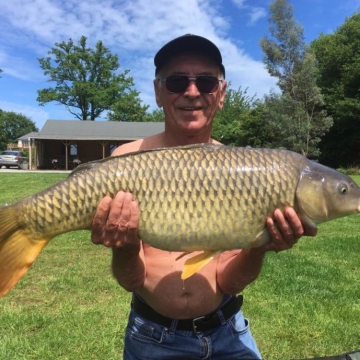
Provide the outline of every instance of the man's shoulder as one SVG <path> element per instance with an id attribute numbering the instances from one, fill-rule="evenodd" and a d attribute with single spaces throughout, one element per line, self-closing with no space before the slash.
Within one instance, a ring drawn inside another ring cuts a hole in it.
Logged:
<path id="1" fill-rule="evenodd" d="M 148 150 L 161 146 L 161 141 L 162 133 L 160 133 L 152 136 L 134 141 L 121 145 L 114 150 L 112 154 L 112 156 L 122 155 L 125 154 L 141 150 Z"/>
<path id="2" fill-rule="evenodd" d="M 139 150 L 142 143 L 144 139 L 139 139 L 141 140 L 138 140 L 123 144 L 118 147 L 113 151 L 112 156 L 122 155 L 128 153 L 133 152 Z"/>

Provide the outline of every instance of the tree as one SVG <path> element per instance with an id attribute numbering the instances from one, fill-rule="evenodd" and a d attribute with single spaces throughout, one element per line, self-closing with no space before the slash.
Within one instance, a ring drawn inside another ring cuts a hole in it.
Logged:
<path id="1" fill-rule="evenodd" d="M 94 120 L 100 116 L 105 110 L 109 110 L 116 102 L 120 102 L 123 98 L 128 99 L 128 93 L 131 92 L 134 85 L 133 80 L 128 74 L 130 70 L 126 70 L 120 74 L 114 73 L 120 67 L 117 55 L 112 55 L 101 41 L 97 41 L 95 49 L 86 47 L 87 38 L 83 35 L 76 46 L 71 38 L 68 42 L 55 43 L 55 47 L 47 53 L 52 56 L 38 59 L 45 76 L 49 76 L 49 81 L 57 83 L 55 88 L 46 88 L 38 91 L 38 96 L 37 101 L 42 105 L 54 101 L 61 105 L 65 105 L 69 112 L 77 118 L 81 120 Z"/>
<path id="2" fill-rule="evenodd" d="M 327 111 L 331 114 L 334 119 L 334 125 L 328 134 L 324 138 L 321 143 L 322 155 L 320 159 L 323 162 L 333 167 L 355 165 L 360 165 L 360 128 L 359 124 L 360 114 L 360 27 L 360 13 L 359 11 L 349 18 L 332 34 L 325 35 L 321 33 L 320 37 L 312 42 L 311 47 L 315 53 L 319 70 L 319 84 L 324 94 Z"/>
<path id="3" fill-rule="evenodd" d="M 273 39 L 267 37 L 261 38 L 261 45 L 263 52 L 263 60 L 271 76 L 278 77 L 278 87 L 284 92 L 291 92 L 293 83 L 292 76 L 303 60 L 306 52 L 306 46 L 304 42 L 303 27 L 295 19 L 293 15 L 293 8 L 288 0 L 275 0 L 270 5 L 269 32 Z"/>
<path id="4" fill-rule="evenodd" d="M 215 139 L 227 145 L 238 146 L 245 146 L 250 144 L 244 143 L 244 137 L 242 125 L 248 118 L 252 116 L 252 110 L 255 103 L 255 96 L 251 97 L 247 95 L 247 89 L 242 90 L 240 86 L 237 91 L 229 88 L 226 93 L 222 110 L 217 113 L 215 119 L 214 119 L 212 135 Z"/>
<path id="5" fill-rule="evenodd" d="M 8 112 L 0 110 L 0 149 L 7 149 L 7 144 L 17 142 L 17 139 L 22 136 L 33 131 L 38 131 L 38 129 L 33 121 L 29 118 L 22 114 L 17 113 L 13 112 Z"/>
<path id="6" fill-rule="evenodd" d="M 282 146 L 310 157 L 318 157 L 320 152 L 318 145 L 322 136 L 327 132 L 332 125 L 332 119 L 328 117 L 324 109 L 324 102 L 321 91 L 316 82 L 318 77 L 315 58 L 304 41 L 302 26 L 294 19 L 292 7 L 288 0 L 275 0 L 270 5 L 269 31 L 274 39 L 264 38 L 260 41 L 264 53 L 263 58 L 270 75 L 278 78 L 278 85 L 281 91 L 281 96 L 271 95 L 265 98 L 265 106 L 270 107 L 263 112 L 272 117 L 273 129 L 278 129 L 281 136 L 276 138 L 281 141 Z M 274 144 L 280 145 L 275 140 Z M 276 115 L 275 110 L 279 111 Z"/>
<path id="7" fill-rule="evenodd" d="M 248 146 L 260 148 L 263 147 L 271 147 L 272 142 L 271 140 L 269 122 L 267 118 L 263 116 L 264 110 L 264 101 L 257 99 L 252 103 L 250 111 L 247 112 L 247 115 L 242 117 L 241 130 L 241 146 Z"/>
<path id="8" fill-rule="evenodd" d="M 155 109 L 150 113 L 148 113 L 144 116 L 143 121 L 146 122 L 164 122 L 165 120 L 165 118 L 164 113 L 162 109 Z"/>
<path id="9" fill-rule="evenodd" d="M 292 94 L 286 91 L 281 94 L 272 93 L 264 98 L 263 116 L 267 121 L 267 131 L 269 135 L 267 147 L 283 147 L 300 153 L 307 157 L 318 158 L 320 154 L 319 145 L 321 139 L 332 125 L 332 118 L 328 116 L 324 108 L 324 99 L 319 87 L 316 85 L 317 77 L 317 69 L 315 65 L 315 58 L 313 54 L 308 52 L 297 72 L 293 75 L 294 87 Z"/>
<path id="10" fill-rule="evenodd" d="M 139 93 L 135 90 L 130 91 L 122 94 L 121 98 L 117 101 L 111 106 L 111 110 L 108 114 L 109 121 L 129 121 L 127 122 L 143 121 L 143 119 L 146 115 L 146 112 L 149 107 L 148 105 L 142 105 L 139 97 Z"/>

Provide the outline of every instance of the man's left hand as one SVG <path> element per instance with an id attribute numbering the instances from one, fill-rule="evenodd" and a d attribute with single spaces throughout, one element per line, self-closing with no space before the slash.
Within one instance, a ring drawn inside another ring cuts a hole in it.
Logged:
<path id="1" fill-rule="evenodd" d="M 268 218 L 266 223 L 267 229 L 270 235 L 271 239 L 270 243 L 263 246 L 263 250 L 268 251 L 273 251 L 277 252 L 285 250 L 292 248 L 303 235 L 311 236 L 315 236 L 317 232 L 316 228 L 307 227 L 303 224 L 301 222 L 298 216 L 293 208 L 287 207 L 284 212 L 278 209 L 275 210 L 272 218 Z"/>

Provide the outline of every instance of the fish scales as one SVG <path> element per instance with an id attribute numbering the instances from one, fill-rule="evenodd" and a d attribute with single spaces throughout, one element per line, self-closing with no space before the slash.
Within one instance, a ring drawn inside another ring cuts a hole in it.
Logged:
<path id="1" fill-rule="evenodd" d="M 106 195 L 114 196 L 119 189 L 132 192 L 135 199 L 139 201 L 141 216 L 139 231 L 141 237 L 154 246 L 171 251 L 215 249 L 222 247 L 223 240 L 232 243 L 234 248 L 251 246 L 254 234 L 254 229 L 247 238 L 239 237 L 239 233 L 248 231 L 255 228 L 260 232 L 264 224 L 264 216 L 268 216 L 275 208 L 293 204 L 294 190 L 297 182 L 298 170 L 290 166 L 288 157 L 297 157 L 295 153 L 280 152 L 281 158 L 273 151 L 222 147 L 221 151 L 211 146 L 203 147 L 144 152 L 133 156 L 115 158 L 111 163 L 101 162 L 95 165 L 97 171 L 78 171 L 67 180 L 56 185 L 44 192 L 30 198 L 22 212 L 25 222 L 30 225 L 35 233 L 41 234 L 45 231 L 55 235 L 70 227 L 77 229 L 88 228 L 93 214 L 101 198 Z M 231 228 L 224 228 L 223 224 L 225 220 L 228 225 L 235 223 Z M 279 174 L 286 165 L 286 174 Z M 79 207 L 79 198 L 83 204 Z M 267 202 L 264 208 L 262 201 Z"/>
<path id="2" fill-rule="evenodd" d="M 139 199 L 141 215 L 140 234 L 143 239 L 156 247 L 177 251 L 182 250 L 187 251 L 196 250 L 217 249 L 224 246 L 223 242 L 232 243 L 233 248 L 248 247 L 254 239 L 254 229 L 258 229 L 255 235 L 263 229 L 265 216 L 270 215 L 275 208 L 293 204 L 295 187 L 297 182 L 298 172 L 290 176 L 291 181 L 285 182 L 282 193 L 278 173 L 269 170 L 269 166 L 256 151 L 246 152 L 245 169 L 240 167 L 242 153 L 236 152 L 232 153 L 228 150 L 218 153 L 216 157 L 203 149 L 193 149 L 191 158 L 188 150 L 176 152 L 178 156 L 172 163 L 176 170 L 178 164 L 182 169 L 182 178 L 178 186 L 166 186 L 167 182 L 177 177 L 170 174 L 161 177 L 163 181 L 161 188 L 149 189 L 152 197 L 140 199 L 134 192 L 135 198 Z M 264 209 L 258 196 L 259 192 L 259 186 L 254 186 L 253 182 L 266 184 L 266 192 L 270 194 L 274 191 L 279 198 L 272 197 L 268 202 L 271 207 Z M 154 201 L 161 198 L 161 205 L 155 211 L 149 201 Z M 154 162 L 154 175 L 163 174 L 157 167 L 163 162 Z M 239 237 L 239 233 L 248 231 L 252 227 L 251 233 L 246 240 L 243 236 Z M 259 170 L 254 174 L 250 169 L 257 161 Z M 233 224 L 231 228 L 224 228 L 223 224 L 226 219 L 226 224 Z M 268 178 L 256 182 L 257 177 Z M 246 219 L 242 219 L 240 211 L 242 210 Z M 201 188 L 195 185 L 198 181 L 202 184 Z M 276 164 L 279 172 L 279 159 Z M 232 186 L 226 186 L 230 183 L 236 184 Z M 156 152 L 149 155 L 160 155 Z M 146 207 L 142 205 L 142 201 L 146 203 Z M 285 158 L 284 164 L 288 163 Z M 276 187 L 271 188 L 270 184 Z"/>
<path id="3" fill-rule="evenodd" d="M 90 228 L 93 215 L 101 199 L 106 195 L 113 197 L 120 190 L 131 192 L 140 207 L 139 238 L 152 246 L 163 250 L 188 252 L 199 250 L 211 252 L 259 246 L 269 241 L 269 235 L 266 229 L 266 219 L 277 208 L 294 207 L 303 223 L 313 227 L 322 222 L 359 211 L 360 190 L 350 178 L 334 170 L 312 162 L 299 154 L 284 150 L 257 149 L 220 146 L 208 144 L 142 151 L 79 166 L 68 178 L 37 194 L 0 208 L 0 296 L 7 292 L 26 271 L 49 240 L 59 234 L 74 230 Z"/>

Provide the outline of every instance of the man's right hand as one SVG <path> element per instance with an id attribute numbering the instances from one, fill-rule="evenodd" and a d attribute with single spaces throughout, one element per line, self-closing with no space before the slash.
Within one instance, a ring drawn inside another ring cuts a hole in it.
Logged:
<path id="1" fill-rule="evenodd" d="M 115 248 L 127 248 L 128 251 L 134 246 L 133 250 L 140 249 L 140 241 L 137 234 L 139 221 L 139 208 L 137 202 L 133 200 L 132 194 L 121 191 L 116 194 L 114 199 L 108 196 L 104 197 L 101 201 L 96 211 L 92 221 L 92 230 L 91 239 L 94 244 L 102 244 L 108 247 Z"/>

